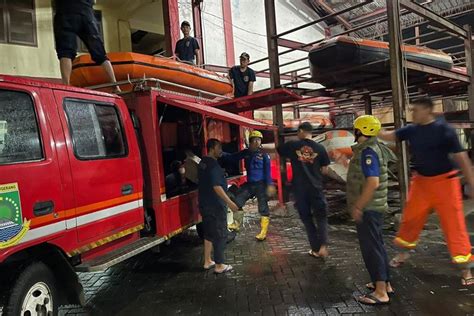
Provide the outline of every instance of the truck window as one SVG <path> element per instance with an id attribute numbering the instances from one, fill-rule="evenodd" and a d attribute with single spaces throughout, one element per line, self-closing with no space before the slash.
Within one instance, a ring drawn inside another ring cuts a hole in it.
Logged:
<path id="1" fill-rule="evenodd" d="M 14 91 L 0 90 L 0 164 L 6 164 L 39 160 L 44 159 L 40 138 L 38 125 L 35 112 L 33 100 L 27 93 Z"/>
<path id="2" fill-rule="evenodd" d="M 96 104 L 89 101 L 75 100 L 65 100 L 64 107 L 66 112 L 74 146 L 74 152 L 77 158 L 86 160 L 123 157 L 127 155 L 127 147 L 120 118 L 117 109 L 114 105 L 104 104 Z"/>

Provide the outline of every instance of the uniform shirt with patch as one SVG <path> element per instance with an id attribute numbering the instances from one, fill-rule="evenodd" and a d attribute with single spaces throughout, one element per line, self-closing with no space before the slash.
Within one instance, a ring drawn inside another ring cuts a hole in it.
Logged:
<path id="1" fill-rule="evenodd" d="M 305 186 L 316 181 L 319 187 L 322 183 L 322 177 L 321 168 L 329 165 L 330 161 L 326 149 L 320 144 L 310 139 L 303 139 L 305 140 L 290 141 L 285 143 L 278 148 L 278 152 L 281 156 L 289 158 L 291 162 L 293 173 L 293 181 L 298 186 L 300 185 Z"/>
<path id="2" fill-rule="evenodd" d="M 206 209 L 225 208 L 226 204 L 217 194 L 214 190 L 214 186 L 221 186 L 225 192 L 227 190 L 227 182 L 224 171 L 221 167 L 216 160 L 210 157 L 203 157 L 201 161 L 198 166 L 198 180 L 199 178 L 198 193 L 199 207 L 202 209 Z"/>
<path id="3" fill-rule="evenodd" d="M 447 124 L 444 120 L 439 119 L 427 125 L 419 125 L 411 124 L 396 131 L 397 138 L 401 141 L 407 141 L 409 145 L 411 156 L 411 161 L 415 170 L 423 176 L 435 176 L 449 172 L 455 169 L 456 166 L 449 156 L 453 153 L 458 153 L 464 151 L 454 129 Z"/>
<path id="4" fill-rule="evenodd" d="M 376 152 L 371 148 L 367 148 L 362 151 L 361 161 L 361 165 L 363 173 L 365 177 L 379 177 L 380 175 L 380 165 L 379 158 Z"/>
<path id="5" fill-rule="evenodd" d="M 249 82 L 256 82 L 256 77 L 255 73 L 252 69 L 248 67 L 244 72 L 241 71 L 240 66 L 235 66 L 230 69 L 229 74 L 229 78 L 233 79 L 234 85 L 234 97 L 240 97 L 248 95 L 249 87 Z"/>
<path id="6" fill-rule="evenodd" d="M 244 159 L 245 163 L 245 167 L 247 172 L 247 180 L 251 183 L 263 181 L 268 185 L 272 184 L 273 182 L 271 175 L 270 156 L 266 153 L 259 149 L 255 151 L 251 151 L 250 149 L 245 149 L 237 153 L 231 154 L 224 154 L 223 157 L 225 159 L 230 160 L 235 162 Z"/>
<path id="7" fill-rule="evenodd" d="M 176 43 L 175 52 L 179 59 L 184 61 L 193 62 L 194 64 L 195 54 L 195 50 L 200 48 L 198 41 L 193 37 L 189 36 L 190 37 L 183 38 L 181 39 Z"/>

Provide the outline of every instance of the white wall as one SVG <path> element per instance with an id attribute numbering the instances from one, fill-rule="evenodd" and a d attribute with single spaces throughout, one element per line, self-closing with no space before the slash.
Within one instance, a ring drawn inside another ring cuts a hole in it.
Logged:
<path id="1" fill-rule="evenodd" d="M 50 4 L 50 0 L 36 0 L 35 4 L 36 10 L 37 43 L 37 47 L 11 44 L 0 44 L 0 73 L 5 74 L 39 77 L 57 78 L 60 77 L 58 60 L 56 56 L 53 32 L 53 18 L 52 9 Z"/>
<path id="2" fill-rule="evenodd" d="M 233 27 L 235 60 L 237 61 L 241 53 L 245 51 L 250 54 L 252 61 L 268 56 L 267 45 L 265 13 L 263 0 L 231 0 L 232 20 Z M 226 66 L 226 57 L 223 24 L 221 0 L 204 0 L 202 10 L 205 63 Z M 318 18 L 314 11 L 300 0 L 276 0 L 277 32 L 282 32 L 314 20 Z M 312 26 L 289 35 L 284 38 L 306 43 L 323 38 L 324 31 L 318 26 Z M 180 22 L 184 20 L 192 21 L 191 0 L 178 0 L 180 15 Z M 280 57 L 280 63 L 286 62 L 307 56 L 307 52 L 296 51 Z M 256 89 L 268 88 L 271 84 L 269 79 L 257 77 Z M 285 67 L 281 67 L 281 73 L 308 65 L 307 60 Z M 268 67 L 268 62 L 263 62 L 250 66 L 257 71 Z M 316 88 L 320 85 L 308 84 L 309 88 Z M 288 48 L 280 48 L 281 52 Z M 306 70 L 299 73 L 308 72 Z"/>

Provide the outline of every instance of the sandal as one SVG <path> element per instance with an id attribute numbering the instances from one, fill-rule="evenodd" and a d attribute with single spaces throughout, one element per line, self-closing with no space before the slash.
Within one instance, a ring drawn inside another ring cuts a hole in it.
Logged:
<path id="1" fill-rule="evenodd" d="M 215 266 L 215 262 L 213 261 L 208 265 L 207 266 L 205 265 L 202 267 L 206 270 L 209 270 Z"/>
<path id="2" fill-rule="evenodd" d="M 473 286 L 474 284 L 474 277 L 470 277 L 472 278 L 462 278 L 461 283 L 464 286 Z"/>
<path id="3" fill-rule="evenodd" d="M 370 291 L 375 291 L 375 288 L 372 282 L 371 282 L 369 283 L 368 283 L 365 285 L 367 289 L 372 290 Z M 395 295 L 395 291 L 391 290 L 393 291 L 388 292 L 390 291 L 387 291 L 387 293 L 390 297 L 391 296 Z"/>
<path id="4" fill-rule="evenodd" d="M 226 266 L 223 270 L 219 272 L 215 270 L 214 271 L 215 274 L 222 274 L 233 271 L 233 267 L 230 265 L 226 265 Z"/>
<path id="5" fill-rule="evenodd" d="M 390 259 L 389 266 L 393 268 L 398 268 L 402 266 L 409 258 L 409 256 L 407 257 L 403 260 L 399 259 L 398 256 L 395 256 L 391 261 Z"/>
<path id="6" fill-rule="evenodd" d="M 328 255 L 326 255 L 324 256 L 319 254 L 319 253 L 312 250 L 309 250 L 308 254 L 313 257 L 319 259 L 321 259 L 326 260 L 328 257 Z"/>
<path id="7" fill-rule="evenodd" d="M 360 297 L 356 299 L 359 303 L 372 306 L 386 305 L 390 304 L 390 298 L 388 302 L 383 302 L 381 301 L 372 294 L 369 294 L 361 296 Z M 373 304 L 372 302 L 364 301 L 364 299 L 368 299 L 373 301 Z"/>

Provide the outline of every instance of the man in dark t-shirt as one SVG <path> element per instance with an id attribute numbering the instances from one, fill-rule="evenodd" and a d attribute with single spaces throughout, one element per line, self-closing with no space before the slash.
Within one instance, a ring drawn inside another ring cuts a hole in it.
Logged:
<path id="1" fill-rule="evenodd" d="M 460 167 L 471 189 L 471 198 L 474 197 L 474 179 L 469 158 L 462 148 L 455 132 L 444 120 L 435 118 L 433 111 L 433 102 L 427 98 L 416 100 L 412 103 L 413 123 L 396 131 L 383 131 L 379 133 L 379 137 L 388 141 L 407 141 L 413 158 L 413 163 L 416 174 L 412 179 L 410 190 L 403 212 L 402 221 L 395 242 L 398 247 L 407 250 L 415 248 L 421 231 L 432 208 L 434 208 L 439 216 L 453 262 L 462 269 L 462 285 L 467 286 L 474 285 L 474 279 L 469 268 L 474 262 L 474 257 L 471 253 L 471 246 L 465 223 L 460 182 L 454 162 Z M 392 267 L 398 267 L 409 258 L 409 253 L 405 251 L 397 255 L 391 262 Z"/>
<path id="2" fill-rule="evenodd" d="M 183 33 L 184 37 L 177 42 L 175 48 L 175 55 L 180 59 L 178 60 L 189 62 L 194 64 L 194 61 L 196 57 L 196 62 L 195 64 L 200 65 L 199 54 L 200 47 L 198 42 L 195 37 L 190 36 L 190 32 L 191 28 L 189 21 L 183 21 L 181 25 L 181 30 Z"/>
<path id="3" fill-rule="evenodd" d="M 278 153 L 282 156 L 290 159 L 293 172 L 293 181 L 292 185 L 296 203 L 296 207 L 299 213 L 301 219 L 305 226 L 311 248 L 309 254 L 314 257 L 322 257 L 324 258 L 328 256 L 327 245 L 327 203 L 323 192 L 322 181 L 322 175 L 327 173 L 327 167 L 330 163 L 328 155 L 324 147 L 311 139 L 313 127 L 309 122 L 304 122 L 298 128 L 298 140 L 287 142 L 278 148 Z M 315 225 L 313 219 L 313 212 L 316 219 L 317 227 Z"/>
<path id="4" fill-rule="evenodd" d="M 239 208 L 227 195 L 227 181 L 223 170 L 216 160 L 222 156 L 222 144 L 216 139 L 208 139 L 207 146 L 208 155 L 202 158 L 198 167 L 198 180 L 199 178 L 198 195 L 199 209 L 201 214 L 204 234 L 204 269 L 210 269 L 215 265 L 214 271 L 218 274 L 232 271 L 232 266 L 224 264 L 224 254 L 227 238 L 227 206 L 233 211 L 237 212 Z M 211 260 L 211 251 L 214 247 L 214 258 L 215 262 Z"/>
<path id="5" fill-rule="evenodd" d="M 256 79 L 256 74 L 252 69 L 248 67 L 250 60 L 250 55 L 244 52 L 240 56 L 240 66 L 235 66 L 230 69 L 229 74 L 234 91 L 234 97 L 236 98 L 253 94 L 253 86 Z"/>
<path id="6" fill-rule="evenodd" d="M 55 5 L 56 13 L 54 19 L 54 31 L 57 55 L 60 61 L 60 67 L 62 80 L 63 84 L 70 85 L 70 78 L 72 71 L 72 62 L 76 56 L 77 52 L 77 36 L 81 39 L 89 50 L 92 60 L 103 67 L 110 82 L 115 83 L 116 79 L 112 65 L 106 55 L 103 41 L 100 34 L 94 14 L 93 5 L 94 0 L 55 0 Z M 120 92 L 118 85 L 114 92 Z"/>

